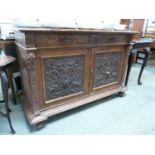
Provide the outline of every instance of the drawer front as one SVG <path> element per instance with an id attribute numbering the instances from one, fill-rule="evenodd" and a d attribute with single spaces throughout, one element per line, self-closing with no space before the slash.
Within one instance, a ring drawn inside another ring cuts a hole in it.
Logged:
<path id="1" fill-rule="evenodd" d="M 26 40 L 27 44 L 34 44 L 36 48 L 37 47 L 46 47 L 63 46 L 73 46 L 84 45 L 84 44 L 88 45 L 99 44 L 116 43 L 128 43 L 129 37 L 128 35 L 124 34 L 113 34 L 95 33 L 53 33 L 49 32 L 51 33 L 35 33 L 34 37 L 30 32 L 30 34 L 26 34 Z"/>

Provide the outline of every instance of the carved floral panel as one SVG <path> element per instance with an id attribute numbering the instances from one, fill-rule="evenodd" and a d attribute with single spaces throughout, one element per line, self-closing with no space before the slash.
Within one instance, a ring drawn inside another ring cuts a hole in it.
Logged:
<path id="1" fill-rule="evenodd" d="M 114 82 L 116 82 L 118 79 L 119 69 L 121 58 L 121 53 L 119 52 L 114 52 L 112 53 L 100 53 L 96 54 L 96 57 L 94 71 L 94 87 L 98 87 L 104 85 Z"/>
<path id="2" fill-rule="evenodd" d="M 45 97 L 46 101 L 69 95 L 83 91 L 83 81 L 84 61 L 84 56 L 65 56 L 67 57 L 63 57 L 45 58 L 43 61 L 44 72 L 45 90 Z"/>

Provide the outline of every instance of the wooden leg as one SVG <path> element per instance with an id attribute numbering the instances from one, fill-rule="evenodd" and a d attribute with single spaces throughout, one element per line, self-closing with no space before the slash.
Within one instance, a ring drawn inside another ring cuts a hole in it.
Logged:
<path id="1" fill-rule="evenodd" d="M 11 69 L 8 67 L 7 66 L 6 70 L 8 78 L 8 81 L 11 88 L 12 93 L 13 101 L 15 105 L 17 104 L 16 95 L 13 83 L 13 77 Z"/>
<path id="2" fill-rule="evenodd" d="M 8 107 L 8 103 L 5 103 L 6 109 L 6 116 L 8 120 L 11 131 L 12 134 L 15 134 L 15 130 L 13 128 L 10 117 L 10 112 Z M 4 101 L 7 102 L 9 101 Z"/>
<path id="3" fill-rule="evenodd" d="M 138 78 L 138 85 L 142 85 L 141 78 L 143 71 L 146 65 L 150 54 L 150 50 L 148 49 L 144 49 L 145 55 L 145 57 L 140 71 Z"/>
<path id="4" fill-rule="evenodd" d="M 127 86 L 128 82 L 131 69 L 132 65 L 132 55 L 133 57 L 132 51 L 129 56 L 128 65 L 126 77 L 125 82 L 125 86 Z"/>
<path id="5" fill-rule="evenodd" d="M 6 112 L 5 116 L 7 117 L 11 131 L 12 134 L 15 134 L 15 130 L 13 129 L 10 117 L 10 109 L 8 103 L 8 80 L 6 75 L 4 71 L 2 74 L 1 72 L 1 78 L 2 88 L 4 99 L 5 106 Z"/>
<path id="6" fill-rule="evenodd" d="M 34 128 L 36 129 L 40 129 L 44 127 L 45 123 L 46 122 L 40 122 L 38 123 L 33 125 Z"/>

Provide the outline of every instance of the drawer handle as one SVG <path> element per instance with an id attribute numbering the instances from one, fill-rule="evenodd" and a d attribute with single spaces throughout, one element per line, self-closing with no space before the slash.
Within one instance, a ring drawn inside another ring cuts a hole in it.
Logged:
<path id="1" fill-rule="evenodd" d="M 115 39 L 115 37 L 111 37 L 110 36 L 109 41 L 114 41 Z"/>

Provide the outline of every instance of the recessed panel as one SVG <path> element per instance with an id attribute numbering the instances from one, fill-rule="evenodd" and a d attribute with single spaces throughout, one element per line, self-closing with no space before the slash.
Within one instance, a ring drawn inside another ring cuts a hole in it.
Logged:
<path id="1" fill-rule="evenodd" d="M 74 94 L 83 91 L 83 79 L 84 73 L 83 75 L 84 69 L 84 56 L 82 55 L 78 56 L 72 56 L 58 57 L 48 58 L 44 58 L 43 63 L 44 73 L 45 93 L 45 99 L 46 101 Z"/>
<path id="2" fill-rule="evenodd" d="M 97 87 L 111 83 L 116 82 L 118 80 L 119 68 L 121 61 L 120 63 L 121 59 L 121 53 L 119 52 L 113 52 L 109 53 L 103 52 L 105 53 L 98 53 L 96 54 L 94 70 L 94 82 L 93 87 Z"/>

